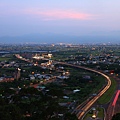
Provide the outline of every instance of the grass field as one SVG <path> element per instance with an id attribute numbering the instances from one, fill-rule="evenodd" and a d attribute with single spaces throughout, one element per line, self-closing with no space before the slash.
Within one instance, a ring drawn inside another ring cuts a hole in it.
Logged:
<path id="1" fill-rule="evenodd" d="M 12 58 L 4 57 L 0 57 L 0 61 L 7 61 L 11 59 Z"/>
<path id="2" fill-rule="evenodd" d="M 112 78 L 111 79 L 111 83 L 112 81 L 111 87 L 108 89 L 106 93 L 102 95 L 103 96 L 99 98 L 101 99 L 98 99 L 98 103 L 101 104 L 105 104 L 109 102 L 113 95 L 116 89 L 117 84 L 115 80 Z"/>
<path id="3" fill-rule="evenodd" d="M 105 86 L 105 81 L 106 79 L 102 76 L 96 76 L 95 79 L 101 82 L 98 84 L 96 88 L 94 88 L 92 92 L 95 93 L 97 93 L 103 86 L 104 84 Z"/>

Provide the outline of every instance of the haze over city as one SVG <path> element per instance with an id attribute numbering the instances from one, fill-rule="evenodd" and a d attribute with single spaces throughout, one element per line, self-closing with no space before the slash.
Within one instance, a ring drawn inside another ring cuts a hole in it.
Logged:
<path id="1" fill-rule="evenodd" d="M 10 0 L 1 0 L 0 3 L 0 43 L 23 43 L 27 42 L 44 43 L 56 43 L 60 42 L 73 43 L 101 43 L 108 42 L 119 43 L 120 39 L 120 23 L 119 25 L 120 18 L 119 13 L 120 15 L 120 6 L 119 8 L 120 1 L 118 0 L 105 0 L 107 1 L 99 0 L 83 0 L 85 1 L 77 0 L 67 0 L 63 1 L 59 0 L 45 0 L 25 0 L 27 1 L 14 0 L 8 1 Z"/>

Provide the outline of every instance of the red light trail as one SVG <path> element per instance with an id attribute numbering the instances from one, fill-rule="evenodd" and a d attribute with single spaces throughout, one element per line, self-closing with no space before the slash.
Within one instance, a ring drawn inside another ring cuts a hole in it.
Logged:
<path id="1" fill-rule="evenodd" d="M 120 94 L 120 90 L 118 90 L 115 97 L 113 102 L 112 105 L 113 106 L 115 106 L 118 99 L 118 97 Z"/>

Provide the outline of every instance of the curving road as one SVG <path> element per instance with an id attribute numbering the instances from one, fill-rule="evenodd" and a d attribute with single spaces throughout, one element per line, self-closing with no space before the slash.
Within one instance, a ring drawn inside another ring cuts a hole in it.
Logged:
<path id="1" fill-rule="evenodd" d="M 107 81 L 107 85 L 97 94 L 94 98 L 87 102 L 87 104 L 82 108 L 80 112 L 78 112 L 77 116 L 79 120 L 83 119 L 82 118 L 89 109 L 102 95 L 109 89 L 111 85 L 111 81 L 109 77 L 103 73 L 92 69 L 90 68 L 88 68 L 81 66 L 74 65 L 66 63 L 60 62 L 59 63 L 59 64 L 68 65 L 69 66 L 78 68 L 83 69 L 94 72 L 95 73 L 97 73 L 105 77 Z"/>

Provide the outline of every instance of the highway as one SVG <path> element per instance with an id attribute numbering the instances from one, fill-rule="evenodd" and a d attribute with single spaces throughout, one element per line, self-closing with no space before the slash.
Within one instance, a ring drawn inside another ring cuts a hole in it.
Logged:
<path id="1" fill-rule="evenodd" d="M 94 97 L 92 98 L 94 99 L 92 99 L 86 103 L 87 104 L 83 106 L 85 107 L 81 108 L 80 112 L 77 113 L 77 116 L 79 120 L 83 119 L 82 118 L 85 114 L 96 101 L 109 89 L 111 85 L 111 81 L 109 77 L 103 73 L 90 68 L 88 68 L 81 66 L 74 65 L 62 62 L 59 62 L 59 64 L 61 64 L 69 66 L 78 68 L 83 69 L 94 72 L 94 73 L 98 73 L 99 74 L 106 78 L 107 82 L 107 85 Z"/>

